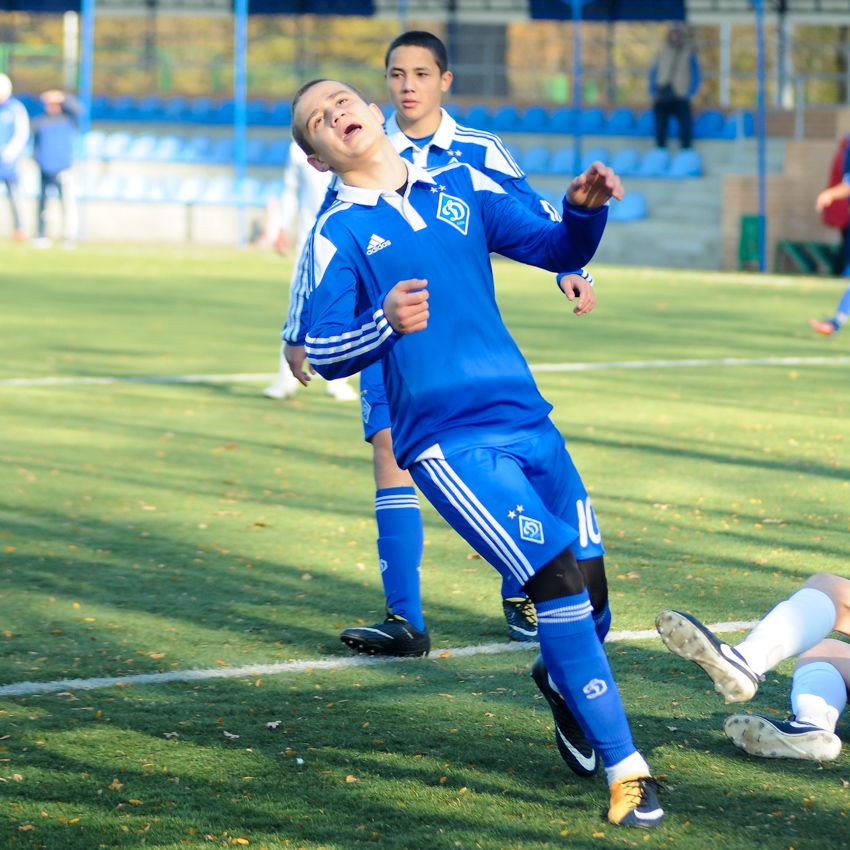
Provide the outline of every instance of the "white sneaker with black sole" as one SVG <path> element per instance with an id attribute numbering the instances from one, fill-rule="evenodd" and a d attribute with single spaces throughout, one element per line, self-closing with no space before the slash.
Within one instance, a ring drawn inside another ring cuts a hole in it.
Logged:
<path id="1" fill-rule="evenodd" d="M 656 627 L 666 647 L 672 652 L 699 665 L 714 682 L 715 690 L 724 697 L 726 703 L 743 702 L 752 699 L 757 691 L 761 677 L 752 670 L 742 656 L 730 645 L 720 640 L 706 627 L 692 615 L 673 610 L 664 610 L 656 617 Z"/>
<path id="2" fill-rule="evenodd" d="M 724 724 L 724 732 L 733 744 L 751 755 L 768 758 L 790 758 L 823 762 L 834 761 L 840 755 L 842 742 L 835 733 L 811 724 L 795 720 L 779 721 L 756 715 L 737 714 L 728 717 Z"/>

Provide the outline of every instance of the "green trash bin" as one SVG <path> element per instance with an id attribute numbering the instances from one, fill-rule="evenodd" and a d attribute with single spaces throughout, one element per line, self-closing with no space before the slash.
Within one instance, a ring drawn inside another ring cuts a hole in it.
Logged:
<path id="1" fill-rule="evenodd" d="M 756 215 L 742 215 L 740 221 L 739 260 L 739 269 L 747 271 L 760 271 L 760 250 L 759 227 L 760 217 Z"/>

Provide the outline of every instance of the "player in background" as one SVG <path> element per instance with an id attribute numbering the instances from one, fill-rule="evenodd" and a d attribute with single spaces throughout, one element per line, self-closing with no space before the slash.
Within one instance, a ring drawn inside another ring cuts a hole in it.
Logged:
<path id="1" fill-rule="evenodd" d="M 530 187 L 525 176 L 501 140 L 493 134 L 458 125 L 441 105 L 453 82 L 445 46 L 437 36 L 425 31 L 408 31 L 395 38 L 385 53 L 386 81 L 394 110 L 384 128 L 394 148 L 407 160 L 430 167 L 457 161 L 468 163 L 484 173 L 538 215 L 549 220 L 560 218 L 557 210 Z M 384 623 L 345 629 L 339 637 L 355 650 L 372 654 L 421 655 L 428 651 L 430 643 L 421 603 L 420 563 L 423 546 L 423 530 L 416 491 L 409 473 L 399 467 L 394 456 L 389 415 L 380 362 L 361 372 L 361 403 L 365 439 L 372 445 L 376 490 L 375 509 L 378 532 L 378 555 L 388 614 Z M 529 599 L 513 576 L 505 576 L 501 588 L 503 610 L 512 641 L 535 641 L 537 637 L 536 613 Z M 303 313 L 307 307 L 303 291 L 292 296 L 288 321 L 284 331 L 284 351 L 295 375 L 304 382 L 310 379 L 304 365 Z M 558 282 L 569 301 L 576 300 L 575 315 L 589 314 L 595 304 L 592 277 L 583 268 L 573 273 L 558 274 Z M 598 617 L 610 620 L 606 599 L 599 607 Z M 337 196 L 332 186 L 322 210 L 328 208 Z M 381 250 L 379 240 L 371 250 Z"/>
<path id="2" fill-rule="evenodd" d="M 827 336 L 837 334 L 850 317 L 850 284 L 841 297 L 832 317 L 821 320 L 809 319 L 809 326 L 818 333 Z M 836 200 L 850 198 L 850 145 L 845 152 L 845 172 L 841 182 L 820 192 L 816 200 L 816 210 L 821 213 Z M 842 273 L 845 278 L 850 278 L 850 228 L 846 228 L 842 233 L 842 251 L 847 262 Z"/>
<path id="3" fill-rule="evenodd" d="M 553 271 L 578 267 L 591 258 L 605 227 L 608 199 L 624 195 L 615 172 L 598 161 L 572 181 L 564 198 L 562 222 L 537 216 L 478 169 L 456 162 L 428 170 L 402 159 L 382 130 L 383 114 L 345 83 L 323 79 L 303 86 L 293 102 L 293 135 L 315 168 L 334 171 L 342 182 L 336 201 L 319 219 L 308 243 L 310 284 L 307 354 L 313 367 L 328 378 L 352 374 L 382 359 L 396 458 L 445 520 L 501 574 L 513 574 L 537 608 L 540 649 L 550 678 L 565 697 L 603 763 L 610 788 L 609 821 L 622 826 L 653 827 L 663 818 L 647 763 L 634 746 L 625 712 L 594 620 L 590 589 L 598 576 L 580 566 L 573 548 L 585 556 L 600 553 L 599 537 L 585 489 L 523 357 L 504 324 L 496 302 L 490 252 Z"/>
<path id="4" fill-rule="evenodd" d="M 17 166 L 29 140 L 30 126 L 28 114 L 22 102 L 13 96 L 13 86 L 9 77 L 5 74 L 0 73 L 0 182 L 5 184 L 8 196 L 13 226 L 13 238 L 16 242 L 26 239 L 21 218 Z"/>
<path id="5" fill-rule="evenodd" d="M 799 655 L 793 675 L 791 695 L 792 719 L 781 721 L 758 715 L 736 714 L 726 719 L 723 730 L 734 744 L 752 755 L 828 761 L 838 759 L 842 742 L 835 733 L 837 721 L 846 705 L 850 678 L 850 644 L 826 637 L 834 630 L 850 637 L 850 580 L 831 574 L 822 573 L 811 576 L 802 588 L 770 610 L 742 642 L 732 646 L 722 641 L 692 615 L 673 610 L 662 611 L 657 617 L 656 626 L 666 646 L 677 655 L 698 664 L 714 682 L 716 691 L 729 703 L 748 701 L 754 697 L 765 674 L 785 659 Z"/>
<path id="6" fill-rule="evenodd" d="M 285 253 L 291 245 L 296 222 L 298 222 L 297 237 L 294 248 L 295 265 L 290 284 L 291 292 L 300 275 L 299 266 L 304 246 L 325 198 L 331 175 L 321 173 L 310 167 L 302 150 L 292 142 L 289 149 L 287 166 L 285 170 L 278 219 L 270 229 L 276 232 L 268 234 L 273 241 L 273 247 L 280 253 Z M 278 374 L 273 383 L 263 390 L 264 396 L 275 399 L 286 399 L 294 396 L 299 386 L 286 361 L 281 343 Z M 327 393 L 339 401 L 355 401 L 360 397 L 344 378 L 327 382 Z"/>

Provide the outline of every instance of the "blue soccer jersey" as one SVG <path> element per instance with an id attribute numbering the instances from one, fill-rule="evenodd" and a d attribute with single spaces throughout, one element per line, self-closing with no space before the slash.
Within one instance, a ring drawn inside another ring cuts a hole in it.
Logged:
<path id="1" fill-rule="evenodd" d="M 554 221 L 560 220 L 560 213 L 552 204 L 533 190 L 524 173 L 499 137 L 494 134 L 458 125 L 444 108 L 438 129 L 430 139 L 421 146 L 406 136 L 399 128 L 395 112 L 386 120 L 385 131 L 394 148 L 407 160 L 427 169 L 457 162 L 469 165 L 485 174 L 534 213 Z M 300 274 L 292 283 L 288 316 L 281 337 L 290 344 L 303 344 L 307 318 L 306 299 L 309 283 L 306 275 Z M 319 215 L 327 211 L 336 199 L 340 184 L 336 178 L 329 188 Z M 593 282 L 589 273 L 579 267 L 576 273 Z"/>
<path id="2" fill-rule="evenodd" d="M 490 178 L 469 166 L 454 163 L 429 171 L 409 164 L 409 181 L 404 193 L 341 186 L 337 201 L 318 221 L 308 246 L 310 253 L 309 331 L 306 337 L 306 353 L 319 374 L 329 379 L 351 375 L 382 357 L 396 455 L 401 467 L 407 467 L 437 442 L 446 450 L 458 446 L 497 442 L 541 425 L 552 408 L 540 395 L 526 362 L 504 324 L 496 304 L 490 252 L 550 270 L 580 267 L 593 256 L 607 221 L 607 208 L 588 210 L 564 203 L 564 221 L 553 221 L 534 214 Z M 382 310 L 385 295 L 397 282 L 415 277 L 428 280 L 430 319 L 426 330 L 402 337 L 393 330 Z"/>

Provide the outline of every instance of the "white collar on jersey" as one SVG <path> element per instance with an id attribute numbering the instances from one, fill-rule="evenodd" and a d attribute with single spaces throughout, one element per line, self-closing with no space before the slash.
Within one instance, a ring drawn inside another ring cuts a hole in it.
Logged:
<path id="1" fill-rule="evenodd" d="M 382 196 L 393 197 L 398 197 L 397 189 L 377 189 L 356 187 L 341 183 L 336 200 L 366 206 L 375 206 Z M 419 182 L 430 184 L 436 183 L 433 177 L 423 168 L 413 163 L 403 161 L 408 171 L 408 184 Z"/>
<path id="2" fill-rule="evenodd" d="M 457 126 L 456 122 L 443 107 L 441 113 L 441 121 L 435 133 L 428 144 L 443 150 L 449 150 L 452 146 Z M 397 122 L 396 112 L 393 112 L 385 123 L 385 131 L 395 149 L 400 153 L 410 149 L 419 150 L 421 149 L 401 131 Z"/>

